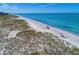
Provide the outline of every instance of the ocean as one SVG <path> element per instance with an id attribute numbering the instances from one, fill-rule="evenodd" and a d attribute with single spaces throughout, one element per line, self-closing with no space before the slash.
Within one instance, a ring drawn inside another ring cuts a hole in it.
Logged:
<path id="1" fill-rule="evenodd" d="M 79 35 L 79 13 L 16 13 L 16 15 L 18 15 L 29 18 L 33 20 L 35 20 L 41 22 L 50 26 L 51 26 L 64 30 L 69 32 L 73 34 Z"/>

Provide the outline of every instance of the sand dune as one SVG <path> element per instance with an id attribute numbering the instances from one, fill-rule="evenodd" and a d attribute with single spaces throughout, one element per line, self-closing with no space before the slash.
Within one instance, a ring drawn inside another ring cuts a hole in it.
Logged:
<path id="1" fill-rule="evenodd" d="M 60 38 L 63 40 L 64 40 L 75 46 L 79 47 L 79 36 L 75 35 L 63 30 L 53 27 L 49 26 L 46 24 L 41 23 L 37 21 L 33 20 L 23 17 L 20 16 L 20 17 L 16 19 L 25 19 L 23 20 L 27 21 L 28 25 L 33 29 L 37 31 L 43 32 L 47 32 L 51 33 Z"/>

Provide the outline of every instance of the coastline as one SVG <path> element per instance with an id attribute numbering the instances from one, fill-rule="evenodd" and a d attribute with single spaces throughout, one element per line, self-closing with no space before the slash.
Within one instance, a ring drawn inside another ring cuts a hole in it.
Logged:
<path id="1" fill-rule="evenodd" d="M 52 27 L 54 26 L 50 26 L 46 24 L 44 24 L 42 23 L 28 18 L 17 15 L 15 16 L 19 16 L 19 19 L 23 19 L 23 20 L 27 21 L 28 25 L 33 29 L 40 32 L 47 32 L 51 33 L 65 41 L 66 41 L 75 46 L 79 48 L 79 36 L 72 34 L 71 33 L 58 28 Z"/>

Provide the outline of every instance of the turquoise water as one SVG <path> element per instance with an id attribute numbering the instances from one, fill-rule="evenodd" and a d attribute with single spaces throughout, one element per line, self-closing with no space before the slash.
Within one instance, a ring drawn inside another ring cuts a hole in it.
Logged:
<path id="1" fill-rule="evenodd" d="M 18 15 L 29 18 L 34 20 L 39 21 L 41 22 L 49 25 L 52 26 L 62 29 L 66 31 L 68 31 L 75 34 L 79 35 L 79 13 L 19 13 L 15 14 Z"/>

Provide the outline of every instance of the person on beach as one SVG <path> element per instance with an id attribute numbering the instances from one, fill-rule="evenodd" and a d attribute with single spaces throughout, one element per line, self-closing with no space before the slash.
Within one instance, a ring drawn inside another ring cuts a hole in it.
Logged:
<path id="1" fill-rule="evenodd" d="M 65 38 L 63 34 L 64 33 L 60 33 L 61 37 Z"/>
<path id="2" fill-rule="evenodd" d="M 45 28 L 50 29 L 48 26 Z"/>

